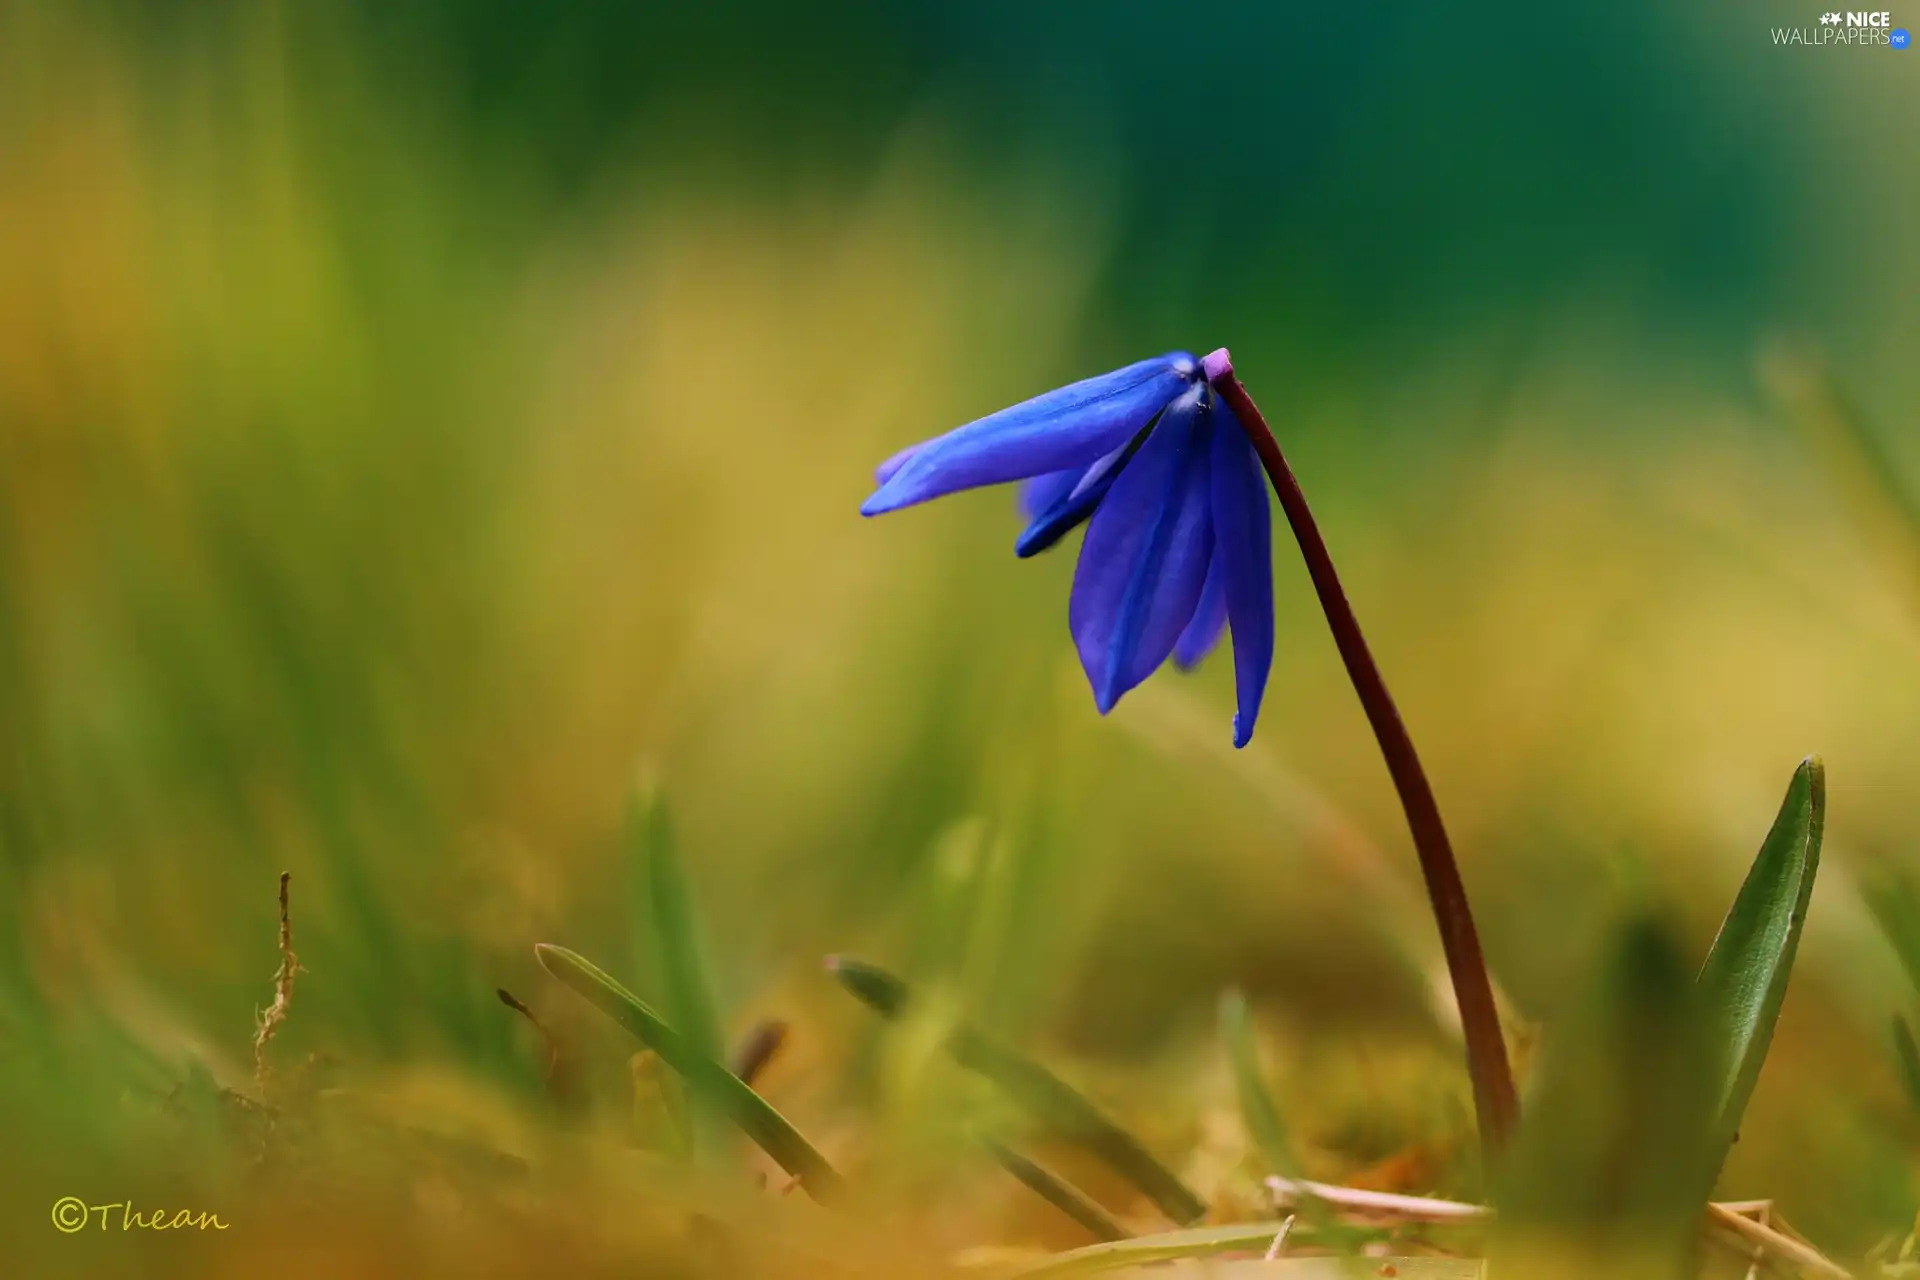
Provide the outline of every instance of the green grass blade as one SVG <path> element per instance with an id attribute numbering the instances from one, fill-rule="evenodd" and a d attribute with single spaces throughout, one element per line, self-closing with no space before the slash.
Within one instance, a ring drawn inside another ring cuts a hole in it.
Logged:
<path id="1" fill-rule="evenodd" d="M 535 946 L 536 958 L 549 973 L 639 1040 L 685 1080 L 691 1090 L 709 1099 L 783 1169 L 798 1178 L 803 1189 L 823 1204 L 843 1201 L 846 1184 L 822 1155 L 769 1103 L 720 1064 L 693 1051 L 691 1045 L 626 988 L 576 953 L 547 943 Z"/>
<path id="2" fill-rule="evenodd" d="M 1205 1215 L 1205 1203 L 1133 1136 L 1091 1102 L 1036 1061 L 970 1027 L 961 1024 L 950 1035 L 945 1048 L 959 1064 L 991 1080 L 1055 1136 L 1079 1144 L 1133 1184 L 1174 1221 L 1188 1225 Z M 878 967 L 841 957 L 830 957 L 826 965 L 845 989 L 884 1017 L 898 1018 L 909 1003 L 909 990 L 901 980 Z"/>
<path id="3" fill-rule="evenodd" d="M 1719 1111 L 1721 1140 L 1730 1147 L 1761 1071 L 1781 1009 L 1817 873 L 1825 811 L 1825 771 L 1819 757 L 1810 757 L 1796 771 L 1777 816 L 1713 944 L 1698 980 L 1722 1035 L 1725 1077 Z"/>
<path id="4" fill-rule="evenodd" d="M 1810 346 L 1776 341 L 1764 352 L 1759 370 L 1763 384 L 1826 474 L 1841 505 L 1896 575 L 1909 603 L 1920 607 L 1920 499 L 1902 475 L 1902 468 L 1887 445 L 1884 427 L 1877 428 L 1843 387 L 1822 355 Z"/>
<path id="5" fill-rule="evenodd" d="M 1092 1245 L 1054 1255 L 1013 1272 L 1023 1280 L 1028 1278 L 1076 1276 L 1181 1259 L 1204 1257 L 1225 1252 L 1264 1251 L 1285 1226 L 1284 1220 L 1182 1230 Z"/>
<path id="6" fill-rule="evenodd" d="M 1130 1234 L 1097 1203 L 1084 1193 L 1044 1166 L 1024 1155 L 989 1138 L 982 1138 L 983 1145 L 1003 1167 L 1024 1185 L 1091 1233 L 1097 1240 L 1106 1242 L 1128 1239 Z"/>
<path id="7" fill-rule="evenodd" d="M 658 957 L 664 981 L 665 1016 L 692 1048 L 708 1060 L 720 1061 L 726 1052 L 706 945 L 685 872 L 678 854 L 670 813 L 657 787 L 643 783 L 635 792 L 630 823 L 635 854 L 645 862 Z"/>
<path id="8" fill-rule="evenodd" d="M 1907 1091 L 1910 1101 L 1916 1108 L 1920 1108 L 1920 1048 L 1906 1020 L 1896 1014 L 1892 1021 L 1892 1038 L 1901 1080 Z"/>
<path id="9" fill-rule="evenodd" d="M 1689 1274 L 1688 1259 L 1724 1148 L 1718 1144 L 1716 1103 L 1722 1091 L 1721 1040 L 1712 1007 L 1691 973 L 1674 931 L 1658 918 L 1629 918 L 1603 956 L 1592 988 L 1559 1019 L 1541 1048 L 1524 1123 L 1496 1173 L 1496 1220 L 1490 1248 L 1491 1273 L 1520 1276 L 1558 1273 L 1549 1258 L 1614 1258 L 1599 1275 L 1670 1276 Z"/>
<path id="10" fill-rule="evenodd" d="M 1267 1166 L 1265 1172 L 1293 1178 L 1300 1172 L 1286 1128 L 1266 1086 L 1246 1000 L 1238 990 L 1229 990 L 1221 996 L 1219 1011 L 1220 1029 L 1235 1079 L 1244 1123 Z"/>
<path id="11" fill-rule="evenodd" d="M 1920 895 L 1911 879 L 1903 874 L 1883 871 L 1864 879 L 1861 891 L 1869 910 L 1916 990 L 1920 990 Z"/>
<path id="12" fill-rule="evenodd" d="M 693 1053 L 708 1061 L 723 1062 L 726 1052 L 706 945 L 684 868 L 679 857 L 670 813 L 658 786 L 644 779 L 635 789 L 629 823 L 634 855 L 646 867 L 653 940 L 662 981 L 666 1021 L 680 1033 Z M 702 1159 L 725 1146 L 724 1121 L 709 1100 L 696 1095 L 693 1099 L 693 1152 Z"/>

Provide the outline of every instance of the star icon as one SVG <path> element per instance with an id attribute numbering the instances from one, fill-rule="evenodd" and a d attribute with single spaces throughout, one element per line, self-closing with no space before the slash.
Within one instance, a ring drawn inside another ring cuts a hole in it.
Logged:
<path id="1" fill-rule="evenodd" d="M 1841 14 L 1829 12 L 1822 15 L 1821 20 L 1822 25 L 1838 25 L 1841 20 Z"/>

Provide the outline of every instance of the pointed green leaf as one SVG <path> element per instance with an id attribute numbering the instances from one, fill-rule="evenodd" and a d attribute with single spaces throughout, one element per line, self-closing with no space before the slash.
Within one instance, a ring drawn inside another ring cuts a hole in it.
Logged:
<path id="1" fill-rule="evenodd" d="M 549 973 L 651 1049 L 698 1094 L 709 1099 L 815 1199 L 829 1204 L 844 1199 L 845 1183 L 827 1161 L 775 1108 L 718 1062 L 694 1052 L 689 1043 L 625 987 L 579 955 L 561 947 L 541 943 L 535 947 L 536 957 Z"/>
<path id="2" fill-rule="evenodd" d="M 1784 999 L 1818 869 L 1825 808 L 1825 771 L 1818 757 L 1810 757 L 1796 770 L 1778 814 L 1712 946 L 1698 980 L 1712 1010 L 1722 1039 L 1725 1075 L 1719 1110 L 1722 1161 L 1733 1141 L 1764 1062 Z"/>
<path id="3" fill-rule="evenodd" d="M 1132 1135 L 1081 1094 L 1036 1061 L 967 1025 L 954 1028 L 945 1045 L 950 1055 L 963 1066 L 991 1080 L 1055 1136 L 1078 1143 L 1132 1183 L 1175 1221 L 1186 1225 L 1204 1216 L 1206 1204 Z M 829 957 L 827 967 L 850 993 L 886 1018 L 899 1018 L 909 1002 L 909 990 L 899 978 L 875 966 L 841 957 Z"/>

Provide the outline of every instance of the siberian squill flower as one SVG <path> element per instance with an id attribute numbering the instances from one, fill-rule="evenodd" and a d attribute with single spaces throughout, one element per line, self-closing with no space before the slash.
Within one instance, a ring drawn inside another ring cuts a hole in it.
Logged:
<path id="1" fill-rule="evenodd" d="M 1265 479 L 1256 453 L 1230 408 L 1210 386 L 1200 360 L 1178 351 L 1049 392 L 904 450 L 877 469 L 878 488 L 860 508 L 869 517 L 970 488 L 1024 480 L 1020 501 L 1029 522 L 1014 546 L 1021 558 L 1044 552 L 1080 523 L 1087 523 L 1071 593 L 1068 625 L 1102 715 L 1170 658 L 1183 669 L 1192 668 L 1231 629 L 1238 695 L 1233 740 L 1243 747 L 1251 736 L 1271 666 L 1274 632 L 1269 509 Z"/>

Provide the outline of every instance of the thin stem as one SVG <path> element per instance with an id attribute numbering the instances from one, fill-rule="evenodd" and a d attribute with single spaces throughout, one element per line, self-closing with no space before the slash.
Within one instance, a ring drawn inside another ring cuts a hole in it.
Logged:
<path id="1" fill-rule="evenodd" d="M 1518 1113 L 1513 1080 L 1488 973 L 1464 887 L 1433 791 L 1403 722 L 1370 651 L 1304 495 L 1273 434 L 1235 374 L 1225 348 L 1206 356 L 1203 369 L 1211 385 L 1233 410 L 1257 452 L 1295 536 L 1339 652 L 1384 757 L 1407 819 L 1437 925 L 1461 1020 L 1482 1142 L 1491 1153 L 1502 1147 Z"/>

